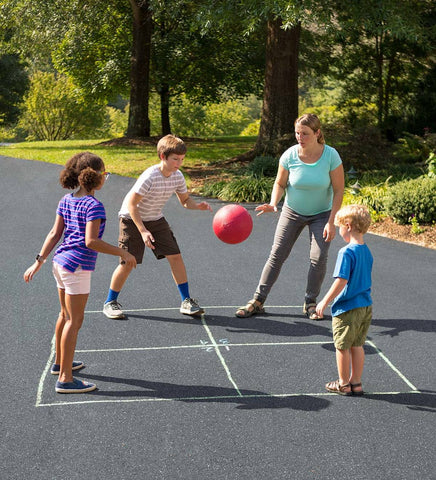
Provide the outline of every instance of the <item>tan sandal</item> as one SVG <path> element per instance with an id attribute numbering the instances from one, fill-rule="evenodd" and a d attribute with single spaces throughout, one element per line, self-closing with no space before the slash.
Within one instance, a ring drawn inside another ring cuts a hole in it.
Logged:
<path id="1" fill-rule="evenodd" d="M 262 313 L 266 313 L 264 309 L 263 304 L 259 303 L 257 303 L 258 301 L 254 299 L 253 299 L 248 302 L 246 306 L 238 308 L 238 309 L 235 313 L 236 317 L 241 318 L 248 318 L 256 314 Z"/>
<path id="2" fill-rule="evenodd" d="M 340 381 L 338 378 L 338 380 L 330 382 L 325 385 L 325 387 L 329 392 L 334 393 L 345 396 L 349 396 L 353 395 L 353 391 L 352 393 L 350 382 L 341 386 Z M 347 392 L 346 389 L 350 389 Z"/>
<path id="3" fill-rule="evenodd" d="M 321 320 L 325 317 L 319 316 L 316 312 L 316 303 L 310 303 L 308 304 L 304 303 L 303 308 L 303 313 L 311 320 Z"/>

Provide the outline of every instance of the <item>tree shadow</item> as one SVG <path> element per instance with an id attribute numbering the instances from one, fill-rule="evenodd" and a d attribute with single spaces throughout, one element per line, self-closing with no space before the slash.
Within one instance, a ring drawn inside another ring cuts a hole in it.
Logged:
<path id="1" fill-rule="evenodd" d="M 98 389 L 88 394 L 97 397 L 135 398 L 164 399 L 189 403 L 234 403 L 238 409 L 250 410 L 255 409 L 276 409 L 285 408 L 304 411 L 319 411 L 328 407 L 330 403 L 327 399 L 306 395 L 301 395 L 289 397 L 274 397 L 264 392 L 252 390 L 240 390 L 241 396 L 232 388 L 203 385 L 182 385 L 173 383 L 149 381 L 145 380 L 86 374 L 86 379 L 89 380 L 128 385 L 135 388 L 125 391 L 111 391 Z M 82 376 L 78 373 L 77 377 Z"/>

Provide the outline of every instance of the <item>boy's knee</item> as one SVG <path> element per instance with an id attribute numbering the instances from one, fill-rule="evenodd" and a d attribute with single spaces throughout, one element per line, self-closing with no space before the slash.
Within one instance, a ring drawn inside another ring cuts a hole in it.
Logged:
<path id="1" fill-rule="evenodd" d="M 166 259 L 171 263 L 178 263 L 183 262 L 182 256 L 179 252 L 179 254 L 169 255 L 166 256 Z"/>

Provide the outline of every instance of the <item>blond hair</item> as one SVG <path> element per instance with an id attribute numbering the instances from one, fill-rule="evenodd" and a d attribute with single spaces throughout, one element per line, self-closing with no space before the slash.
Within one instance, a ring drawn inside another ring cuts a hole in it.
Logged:
<path id="1" fill-rule="evenodd" d="M 302 125 L 307 126 L 312 129 L 315 134 L 319 131 L 319 134 L 317 140 L 319 144 L 325 144 L 325 141 L 323 133 L 321 129 L 321 124 L 319 118 L 314 114 L 307 113 L 309 114 L 304 114 L 295 120 L 294 125 L 295 126 L 298 124 Z"/>
<path id="2" fill-rule="evenodd" d="M 371 223 L 371 216 L 366 206 L 360 205 L 355 205 L 348 205 L 343 207 L 336 213 L 334 222 L 336 226 L 345 226 L 347 223 L 361 233 L 366 233 Z"/>
<path id="3" fill-rule="evenodd" d="M 160 159 L 162 153 L 166 159 L 172 153 L 179 155 L 185 155 L 187 151 L 186 145 L 183 140 L 171 134 L 168 134 L 160 139 L 157 145 L 157 152 Z"/>

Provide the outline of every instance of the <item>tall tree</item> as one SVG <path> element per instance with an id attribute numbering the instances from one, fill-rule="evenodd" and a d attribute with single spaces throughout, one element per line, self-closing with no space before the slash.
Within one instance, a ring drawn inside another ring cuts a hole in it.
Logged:
<path id="1" fill-rule="evenodd" d="M 416 91 L 417 80 L 425 76 L 428 69 L 428 60 L 434 50 L 435 30 L 435 4 L 426 0 L 356 0 L 352 2 L 332 1 L 332 6 L 336 11 L 333 40 L 339 48 L 332 52 L 332 60 L 336 68 L 337 77 L 344 85 L 345 97 L 351 99 L 360 99 L 362 103 L 373 101 L 377 107 L 377 124 L 388 136 L 394 134 L 396 119 L 403 117 L 405 112 L 410 111 L 411 93 Z M 433 18 L 433 22 L 428 22 L 427 18 Z"/>
<path id="2" fill-rule="evenodd" d="M 148 98 L 150 90 L 155 89 L 161 97 L 162 133 L 171 131 L 169 115 L 170 101 L 183 93 L 196 101 L 205 102 L 259 91 L 264 52 L 259 49 L 259 42 L 254 33 L 251 39 L 240 35 L 236 27 L 231 32 L 212 28 L 206 36 L 202 34 L 202 25 L 197 21 L 199 14 L 199 2 L 192 0 L 141 0 L 111 0 L 104 2 L 93 0 L 65 2 L 61 0 L 35 0 L 30 3 L 23 0 L 9 0 L 15 7 L 15 15 L 21 19 L 20 41 L 28 52 L 33 47 L 32 56 L 36 57 L 40 51 L 50 59 L 57 70 L 69 76 L 92 96 L 110 100 L 120 93 L 130 96 L 128 136 L 135 137 L 149 136 L 150 124 L 148 117 Z"/>
<path id="3" fill-rule="evenodd" d="M 268 20 L 266 47 L 266 58 L 264 92 L 260 128 L 255 149 L 258 152 L 277 153 L 274 141 L 279 138 L 288 136 L 293 130 L 293 123 L 298 115 L 298 57 L 301 26 L 299 22 L 290 29 L 283 29 L 283 21 L 279 18 Z"/>
<path id="4" fill-rule="evenodd" d="M 150 78 L 150 62 L 152 30 L 152 17 L 151 6 L 149 0 L 130 0 L 133 14 L 133 29 L 132 36 L 133 38 L 132 47 L 130 77 L 130 102 L 129 117 L 127 133 L 127 137 L 146 137 L 150 136 L 150 122 L 148 114 L 149 104 Z"/>
<path id="5" fill-rule="evenodd" d="M 262 37 L 263 33 L 257 30 L 249 38 L 241 34 L 236 25 L 223 29 L 217 22 L 204 32 L 198 18 L 201 9 L 197 1 L 173 0 L 173 8 L 169 10 L 163 6 L 153 14 L 154 29 L 152 48 L 152 84 L 161 99 L 162 134 L 169 133 L 171 129 L 169 113 L 170 105 L 175 103 L 182 94 L 195 103 L 204 104 L 252 94 L 260 95 L 265 53 L 263 49 Z"/>
<path id="6" fill-rule="evenodd" d="M 249 2 L 242 0 L 203 0 L 207 8 L 203 16 L 206 26 L 216 22 L 229 23 L 238 19 L 242 34 L 249 35 L 258 24 L 266 25 L 265 47 L 266 51 L 266 59 L 263 89 L 263 103 L 260 129 L 255 148 L 245 158 L 251 158 L 258 154 L 270 154 L 277 155 L 283 151 L 294 131 L 293 124 L 298 115 L 298 65 L 301 27 L 305 24 L 316 21 L 327 22 L 331 14 L 328 1 L 272 0 L 253 0 Z"/>

